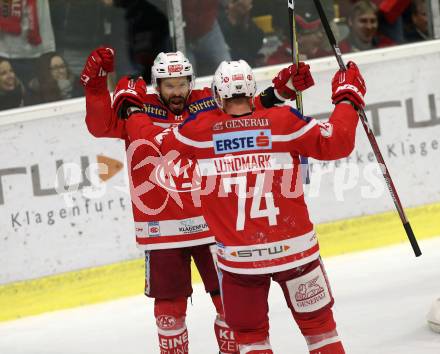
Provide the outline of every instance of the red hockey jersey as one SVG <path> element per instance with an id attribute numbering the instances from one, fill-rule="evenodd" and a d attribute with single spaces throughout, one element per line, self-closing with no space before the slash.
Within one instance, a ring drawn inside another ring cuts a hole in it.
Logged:
<path id="1" fill-rule="evenodd" d="M 175 149 L 185 156 L 195 158 L 198 164 L 198 172 L 202 177 L 201 197 L 203 214 L 217 241 L 219 267 L 235 273 L 254 274 L 278 272 L 305 264 L 319 257 L 319 247 L 313 224 L 310 220 L 303 194 L 299 160 L 299 154 L 323 160 L 333 160 L 348 156 L 354 148 L 355 132 L 358 120 L 357 112 L 350 104 L 342 103 L 337 105 L 328 123 L 322 123 L 304 116 L 288 106 L 255 111 L 251 114 L 242 116 L 232 116 L 216 111 L 194 115 L 167 135 L 155 135 L 140 113 L 132 115 L 128 121 L 127 128 L 131 141 L 144 138 L 159 144 L 164 155 Z"/>
<path id="2" fill-rule="evenodd" d="M 126 121 L 120 119 L 112 112 L 109 91 L 99 92 L 90 92 L 86 93 L 86 104 L 87 108 L 86 123 L 91 134 L 97 137 L 120 138 L 126 141 L 128 171 L 130 175 L 129 179 L 137 245 L 147 250 L 186 247 L 211 243 L 215 241 L 202 215 L 200 207 L 193 205 L 191 194 L 200 187 L 193 184 L 193 176 L 194 164 L 185 158 L 173 163 L 174 170 L 170 170 L 161 165 L 160 151 L 147 142 L 140 142 L 129 149 L 126 127 Z M 170 126 L 181 123 L 191 114 L 218 108 L 211 96 L 211 92 L 209 88 L 201 90 L 193 90 L 189 96 L 187 108 L 181 117 L 173 114 L 161 101 L 157 95 L 150 93 L 144 107 L 154 125 L 153 131 L 159 133 Z"/>
<path id="3" fill-rule="evenodd" d="M 211 243 L 215 241 L 201 212 L 200 205 L 194 205 L 192 194 L 196 194 L 200 187 L 197 178 L 193 178 L 194 165 L 191 160 L 183 159 L 172 162 L 173 169 L 169 169 L 163 165 L 159 150 L 147 142 L 141 142 L 130 149 L 126 127 L 126 121 L 120 119 L 112 112 L 110 95 L 108 90 L 86 89 L 86 122 L 89 132 L 96 137 L 117 138 L 125 140 L 126 144 L 131 198 L 135 227 L 137 245 L 147 250 L 185 247 Z M 191 115 L 218 109 L 213 99 L 209 87 L 201 90 L 193 90 L 187 99 L 187 106 L 183 114 L 179 116 L 171 112 L 162 102 L 157 94 L 149 94 L 144 107 L 154 125 L 153 131 L 159 133 L 164 129 L 182 122 Z M 263 108 L 258 96 L 256 102 L 258 107 Z M 146 115 L 142 116 L 150 122 Z"/>

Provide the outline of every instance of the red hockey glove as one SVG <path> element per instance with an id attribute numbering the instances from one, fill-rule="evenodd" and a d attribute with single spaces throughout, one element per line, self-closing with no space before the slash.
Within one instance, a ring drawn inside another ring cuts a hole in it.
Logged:
<path id="1" fill-rule="evenodd" d="M 123 76 L 119 81 L 114 91 L 112 108 L 119 118 L 125 119 L 128 118 L 128 114 L 127 109 L 130 107 L 139 107 L 142 111 L 145 102 L 147 98 L 147 85 L 143 78 L 141 77 Z"/>
<path id="2" fill-rule="evenodd" d="M 350 101 L 358 108 L 365 108 L 364 97 L 366 93 L 366 88 L 364 80 L 357 66 L 354 62 L 350 61 L 347 65 L 347 70 L 345 71 L 339 70 L 335 75 L 332 80 L 332 103 L 335 104 L 345 99 Z"/>
<path id="3" fill-rule="evenodd" d="M 93 88 L 99 88 L 106 87 L 107 73 L 114 72 L 114 49 L 107 47 L 102 47 L 94 50 L 89 56 L 80 77 L 81 82 L 84 87 Z"/>
<path id="4" fill-rule="evenodd" d="M 274 87 L 277 98 L 284 100 L 289 99 L 293 100 L 296 99 L 296 91 L 304 91 L 308 88 L 314 85 L 314 81 L 311 74 L 310 70 L 310 66 L 305 64 L 304 62 L 299 62 L 298 70 L 295 64 L 281 70 L 278 74 L 273 80 Z"/>

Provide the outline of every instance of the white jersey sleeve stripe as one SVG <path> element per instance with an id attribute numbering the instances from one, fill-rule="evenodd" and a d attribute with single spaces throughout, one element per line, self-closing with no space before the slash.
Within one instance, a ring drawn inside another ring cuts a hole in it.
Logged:
<path id="1" fill-rule="evenodd" d="M 294 140 L 304 135 L 305 134 L 315 126 L 318 124 L 318 120 L 313 119 L 312 120 L 300 129 L 290 134 L 286 135 L 272 135 L 272 141 L 277 142 L 286 142 Z"/>
<path id="2" fill-rule="evenodd" d="M 178 131 L 178 127 L 176 127 L 172 129 L 177 140 L 187 145 L 199 148 L 211 148 L 215 145 L 213 145 L 213 141 L 196 141 L 188 138 L 184 136 Z"/>

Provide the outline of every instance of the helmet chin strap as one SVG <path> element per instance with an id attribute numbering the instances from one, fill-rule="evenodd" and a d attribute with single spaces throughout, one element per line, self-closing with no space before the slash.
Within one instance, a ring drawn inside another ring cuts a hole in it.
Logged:
<path id="1" fill-rule="evenodd" d="M 253 97 L 250 97 L 250 102 L 251 110 L 254 111 L 255 109 L 255 96 L 251 96 Z"/>

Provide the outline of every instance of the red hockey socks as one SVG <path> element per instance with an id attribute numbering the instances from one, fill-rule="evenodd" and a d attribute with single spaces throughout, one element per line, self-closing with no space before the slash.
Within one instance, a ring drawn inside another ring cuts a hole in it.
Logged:
<path id="1" fill-rule="evenodd" d="M 228 326 L 224 320 L 223 307 L 220 295 L 212 296 L 212 300 L 216 308 L 217 313 L 217 317 L 214 324 L 214 329 L 220 352 L 220 354 L 239 354 L 238 347 L 236 343 L 234 333 Z"/>
<path id="2" fill-rule="evenodd" d="M 309 336 L 305 336 L 310 353 L 311 354 L 345 354 L 345 352 L 342 343 L 339 338 L 336 330 L 330 332 L 319 335 Z"/>
<path id="3" fill-rule="evenodd" d="M 250 344 L 240 345 L 240 350 L 239 354 L 273 354 L 269 340 L 267 340 L 263 342 Z"/>
<path id="4" fill-rule="evenodd" d="M 339 340 L 339 342 L 328 344 L 316 349 L 310 351 L 310 354 L 345 354 L 345 352 L 341 342 Z"/>
<path id="5" fill-rule="evenodd" d="M 234 332 L 229 328 L 220 315 L 218 315 L 215 321 L 214 328 L 217 341 L 219 346 L 220 354 L 238 354 L 238 347 L 235 341 Z"/>
<path id="6" fill-rule="evenodd" d="M 188 353 L 188 333 L 185 325 L 184 327 L 178 330 L 170 331 L 169 330 L 165 331 L 159 329 L 158 331 L 160 354 L 181 354 Z"/>
<path id="7" fill-rule="evenodd" d="M 188 353 L 188 334 L 185 322 L 187 299 L 185 298 L 178 298 L 180 299 L 168 300 L 164 300 L 156 299 L 154 313 L 155 314 L 159 340 L 160 354 L 183 354 Z"/>

